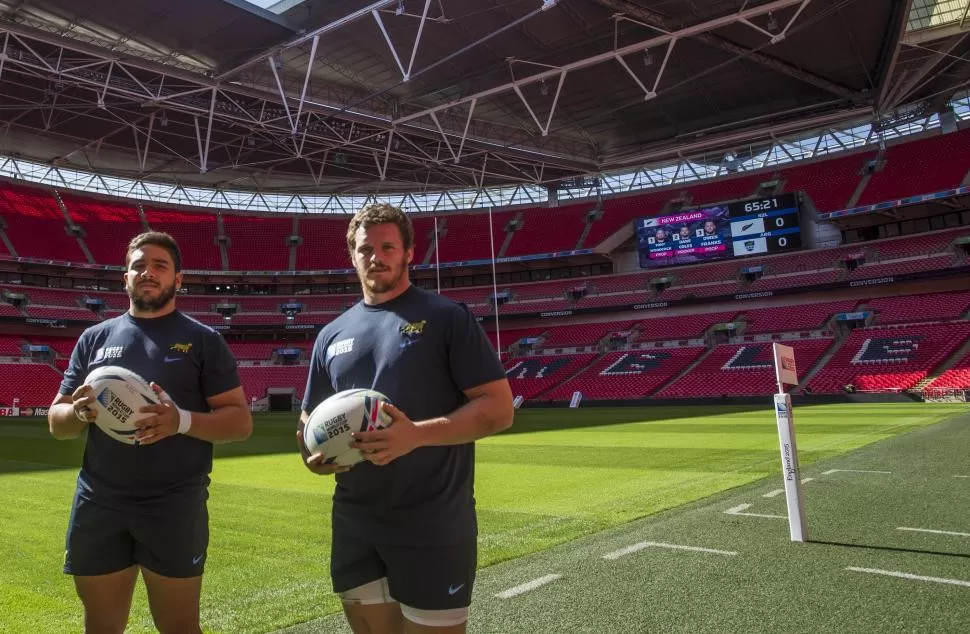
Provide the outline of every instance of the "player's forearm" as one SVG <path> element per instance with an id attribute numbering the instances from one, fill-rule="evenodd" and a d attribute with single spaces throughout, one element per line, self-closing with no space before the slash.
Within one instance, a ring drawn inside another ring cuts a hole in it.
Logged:
<path id="1" fill-rule="evenodd" d="M 508 428 L 512 423 L 514 410 L 511 400 L 502 395 L 485 395 L 474 399 L 445 417 L 415 422 L 420 438 L 419 444 L 424 446 L 437 445 L 453 445 L 469 443 Z"/>
<path id="2" fill-rule="evenodd" d="M 252 415 L 246 406 L 229 405 L 215 409 L 210 412 L 191 412 L 191 427 L 186 435 L 214 443 L 241 441 L 249 437 L 252 431 Z"/>
<path id="3" fill-rule="evenodd" d="M 302 440 L 302 434 L 305 433 L 305 429 L 308 418 L 308 416 L 305 411 L 302 411 L 298 422 L 297 428 L 301 435 L 297 442 L 299 451 L 304 461 L 311 455 L 305 444 Z"/>
<path id="4" fill-rule="evenodd" d="M 60 440 L 67 440 L 76 438 L 80 436 L 88 424 L 79 420 L 75 414 L 72 404 L 68 403 L 59 403 L 51 407 L 48 412 L 49 429 L 53 438 Z"/>

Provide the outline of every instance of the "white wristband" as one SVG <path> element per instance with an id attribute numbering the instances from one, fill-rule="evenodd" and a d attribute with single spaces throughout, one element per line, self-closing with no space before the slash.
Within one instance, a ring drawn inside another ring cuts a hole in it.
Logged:
<path id="1" fill-rule="evenodd" d="M 177 432 L 179 434 L 186 434 L 190 430 L 192 422 L 191 418 L 192 416 L 191 412 L 178 408 L 179 418 L 179 424 Z"/>

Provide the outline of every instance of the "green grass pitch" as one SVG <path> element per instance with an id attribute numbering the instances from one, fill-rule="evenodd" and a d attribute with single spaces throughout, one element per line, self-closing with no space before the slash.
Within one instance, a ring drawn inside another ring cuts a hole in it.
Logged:
<path id="1" fill-rule="evenodd" d="M 480 522 L 480 566 L 492 566 L 745 485 L 779 474 L 779 453 L 773 413 L 767 399 L 764 407 L 669 407 L 520 411 L 512 430 L 478 443 L 476 491 Z M 295 416 L 259 415 L 253 437 L 245 443 L 218 446 L 210 497 L 211 541 L 203 594 L 203 625 L 208 632 L 262 633 L 313 620 L 340 611 L 327 577 L 331 479 L 308 474 L 295 451 Z M 65 528 L 83 441 L 57 442 L 48 436 L 45 420 L 0 420 L 0 562 L 0 631 L 26 633 L 80 631 L 80 609 L 69 578 L 60 572 Z M 798 442 L 802 467 L 938 422 L 967 406 L 905 404 L 835 405 L 795 408 Z M 153 632 L 142 586 L 138 586 L 128 632 Z"/>

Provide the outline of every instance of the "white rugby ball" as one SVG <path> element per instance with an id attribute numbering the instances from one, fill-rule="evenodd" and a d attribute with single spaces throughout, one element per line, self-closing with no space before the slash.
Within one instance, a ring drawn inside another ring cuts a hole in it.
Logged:
<path id="1" fill-rule="evenodd" d="M 155 415 L 150 413 L 142 413 L 138 411 L 143 406 L 160 402 L 147 381 L 137 374 L 121 366 L 104 366 L 96 369 L 88 374 L 85 383 L 91 386 L 94 399 L 93 407 L 97 412 L 95 423 L 106 435 L 120 442 L 133 445 L 137 421 Z"/>
<path id="2" fill-rule="evenodd" d="M 350 466 L 360 462 L 364 459 L 359 449 L 349 448 L 353 432 L 371 431 L 388 427 L 391 423 L 391 418 L 383 409 L 383 402 L 390 402 L 388 398 L 379 392 L 367 389 L 354 389 L 343 391 L 333 395 L 316 406 L 309 417 L 303 435 L 305 445 L 310 454 L 320 453 L 324 454 L 324 463 Z"/>

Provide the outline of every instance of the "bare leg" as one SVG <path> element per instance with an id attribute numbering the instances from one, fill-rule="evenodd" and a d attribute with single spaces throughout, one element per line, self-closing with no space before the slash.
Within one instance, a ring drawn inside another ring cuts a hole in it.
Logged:
<path id="1" fill-rule="evenodd" d="M 142 573 L 145 580 L 150 607 L 155 625 L 161 634 L 201 634 L 200 619 L 200 601 L 202 577 L 180 578 L 166 577 L 143 568 Z"/>
<path id="2" fill-rule="evenodd" d="M 127 626 L 134 587 L 137 579 L 138 567 L 132 566 L 120 571 L 103 575 L 87 576 L 74 576 L 76 591 L 84 606 L 84 634 L 122 634 Z"/>
<path id="3" fill-rule="evenodd" d="M 405 634 L 405 622 L 398 603 L 394 602 L 386 603 L 360 604 L 344 602 L 343 606 L 346 617 L 354 634 Z"/>

